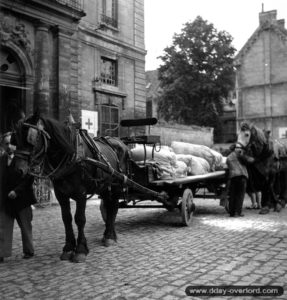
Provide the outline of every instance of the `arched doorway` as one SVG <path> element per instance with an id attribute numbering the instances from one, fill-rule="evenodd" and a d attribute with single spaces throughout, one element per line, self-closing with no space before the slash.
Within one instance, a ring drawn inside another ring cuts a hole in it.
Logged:
<path id="1" fill-rule="evenodd" d="M 22 116 L 28 112 L 32 106 L 32 89 L 33 85 L 32 74 L 32 69 L 30 60 L 23 50 L 21 49 L 10 40 L 2 44 L 0 50 L 0 134 L 13 130 L 14 126 Z"/>
<path id="2" fill-rule="evenodd" d="M 2 133 L 13 130 L 13 128 L 22 115 L 26 110 L 25 100 L 23 96 L 23 74 L 21 70 L 20 66 L 15 55 L 7 50 L 8 49 L 1 48 L 0 53 L 0 115 L 0 132 Z"/>

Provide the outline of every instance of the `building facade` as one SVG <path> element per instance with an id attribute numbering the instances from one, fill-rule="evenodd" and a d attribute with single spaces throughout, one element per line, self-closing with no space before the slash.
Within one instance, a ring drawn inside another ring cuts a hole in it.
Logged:
<path id="1" fill-rule="evenodd" d="M 236 74 L 237 108 L 237 125 L 244 120 L 248 120 L 254 123 L 262 129 L 270 130 L 273 138 L 277 138 L 286 137 L 287 125 L 287 61 L 286 57 L 287 49 L 287 33 L 284 20 L 277 20 L 277 10 L 262 12 L 259 15 L 259 26 L 240 51 L 235 58 Z"/>
<path id="2" fill-rule="evenodd" d="M 83 111 L 93 112 L 95 116 L 96 130 L 95 134 L 100 135 L 110 134 L 115 135 L 121 135 L 118 125 L 121 119 L 130 118 L 144 117 L 146 112 L 145 79 L 144 9 L 144 0 L 28 0 L 2 0 L 0 6 L 0 41 L 1 45 L 0 52 L 0 132 L 10 130 L 23 111 L 27 116 L 37 109 L 44 115 L 65 121 L 70 111 L 76 121 L 80 121 L 83 116 Z"/>

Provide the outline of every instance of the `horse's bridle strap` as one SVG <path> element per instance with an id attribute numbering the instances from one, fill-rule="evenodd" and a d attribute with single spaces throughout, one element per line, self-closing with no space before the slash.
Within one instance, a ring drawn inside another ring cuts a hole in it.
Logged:
<path id="1" fill-rule="evenodd" d="M 29 151 L 19 150 L 15 150 L 14 155 L 17 156 L 29 156 L 31 153 Z"/>
<path id="2" fill-rule="evenodd" d="M 236 148 L 246 150 L 246 146 L 245 146 L 240 142 L 236 142 L 235 147 Z"/>
<path id="3" fill-rule="evenodd" d="M 43 129 L 41 129 L 34 125 L 27 123 L 23 123 L 23 126 L 29 127 L 37 130 L 44 134 L 48 139 L 51 139 L 50 135 Z"/>

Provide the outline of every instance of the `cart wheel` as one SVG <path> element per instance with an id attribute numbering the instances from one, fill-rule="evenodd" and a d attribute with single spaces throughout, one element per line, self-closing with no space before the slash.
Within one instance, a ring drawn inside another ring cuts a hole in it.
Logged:
<path id="1" fill-rule="evenodd" d="M 193 214 L 195 210 L 195 205 L 193 202 L 193 195 L 191 190 L 189 189 L 185 189 L 181 201 L 182 199 L 181 206 L 181 212 L 183 224 L 186 226 L 190 226 L 191 224 Z"/>
<path id="2" fill-rule="evenodd" d="M 100 210 L 103 221 L 106 223 L 107 218 L 107 214 L 106 209 L 104 206 L 103 199 L 101 199 L 100 206 Z"/>

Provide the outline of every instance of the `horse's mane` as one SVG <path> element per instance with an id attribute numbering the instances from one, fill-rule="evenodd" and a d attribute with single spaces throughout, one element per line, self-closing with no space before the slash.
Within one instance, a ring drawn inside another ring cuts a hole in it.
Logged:
<path id="1" fill-rule="evenodd" d="M 271 141 L 265 131 L 258 127 L 252 123 L 246 122 L 242 122 L 240 127 L 242 131 L 250 130 L 251 134 L 251 136 L 249 146 L 252 151 L 253 155 L 257 157 L 263 156 L 267 156 L 267 151 L 268 153 L 271 148 Z"/>
<path id="2" fill-rule="evenodd" d="M 252 125 L 251 128 L 251 135 L 252 143 L 254 144 L 258 144 L 262 146 L 268 143 L 267 142 L 266 136 L 263 130 L 254 125 Z"/>
<path id="3" fill-rule="evenodd" d="M 49 134 L 51 138 L 51 142 L 54 146 L 55 148 L 58 147 L 58 151 L 60 149 L 64 152 L 71 155 L 76 152 L 75 151 L 75 145 L 72 137 L 72 133 L 70 128 L 65 124 L 61 123 L 61 122 L 54 119 L 41 117 L 40 120 L 43 122 L 45 131 L 47 131 Z M 35 118 L 34 114 L 33 116 L 26 119 L 25 122 L 34 125 L 36 125 L 39 119 Z"/>

